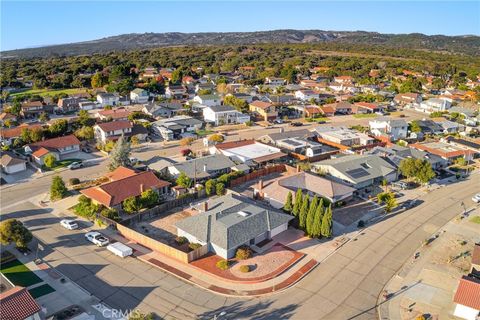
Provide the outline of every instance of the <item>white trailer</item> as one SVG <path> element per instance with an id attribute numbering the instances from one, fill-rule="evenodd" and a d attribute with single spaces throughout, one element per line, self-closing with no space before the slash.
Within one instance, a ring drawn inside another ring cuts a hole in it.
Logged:
<path id="1" fill-rule="evenodd" d="M 107 250 L 118 256 L 123 258 L 128 256 L 132 255 L 133 251 L 132 248 L 131 248 L 124 244 L 120 242 L 116 242 L 107 246 Z"/>

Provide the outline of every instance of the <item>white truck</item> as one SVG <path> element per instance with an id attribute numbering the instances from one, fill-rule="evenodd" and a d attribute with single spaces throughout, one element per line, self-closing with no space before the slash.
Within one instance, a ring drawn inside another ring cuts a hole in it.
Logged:
<path id="1" fill-rule="evenodd" d="M 100 247 L 101 247 L 105 246 L 109 244 L 109 239 L 104 236 L 101 233 L 93 231 L 94 232 L 89 232 L 85 234 L 85 238 L 89 241 Z"/>
<path id="2" fill-rule="evenodd" d="M 131 248 L 124 244 L 120 242 L 116 242 L 111 244 L 110 243 L 107 247 L 107 250 L 118 256 L 123 258 L 128 256 L 132 255 L 133 251 L 132 248 Z"/>

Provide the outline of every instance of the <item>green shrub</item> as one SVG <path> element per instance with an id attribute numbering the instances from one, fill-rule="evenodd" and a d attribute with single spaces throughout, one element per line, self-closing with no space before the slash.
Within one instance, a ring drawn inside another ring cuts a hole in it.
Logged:
<path id="1" fill-rule="evenodd" d="M 236 258 L 240 260 L 243 260 L 251 258 L 253 253 L 251 249 L 247 246 L 241 246 L 243 247 L 239 247 L 236 252 Z"/>
<path id="2" fill-rule="evenodd" d="M 93 221 L 95 217 L 95 215 L 98 210 L 98 206 L 93 203 L 92 203 L 91 199 L 87 197 L 83 195 L 79 197 L 79 202 L 75 205 L 73 209 L 76 214 L 80 216 L 88 219 Z"/>
<path id="3" fill-rule="evenodd" d="M 69 180 L 69 184 L 73 186 L 74 185 L 76 185 L 80 183 L 80 180 L 77 178 L 70 178 Z"/>
<path id="4" fill-rule="evenodd" d="M 190 242 L 189 247 L 191 250 L 195 250 L 201 248 L 202 246 L 201 244 L 197 243 L 191 243 Z"/>
<path id="5" fill-rule="evenodd" d="M 105 208 L 99 213 L 103 216 L 109 219 L 111 219 L 117 221 L 120 219 L 119 215 L 117 210 L 113 209 Z"/>
<path id="6" fill-rule="evenodd" d="M 216 190 L 216 194 L 219 196 L 223 195 L 224 193 L 225 195 L 225 185 L 222 183 L 217 183 L 215 188 Z"/>
<path id="7" fill-rule="evenodd" d="M 188 239 L 185 237 L 181 236 L 177 236 L 175 239 L 175 241 L 178 245 L 182 245 L 188 242 Z"/>
<path id="8" fill-rule="evenodd" d="M 230 262 L 227 260 L 221 260 L 216 263 L 216 267 L 220 269 L 221 270 L 227 270 L 230 266 Z"/>
<path id="9" fill-rule="evenodd" d="M 246 273 L 250 272 L 250 266 L 248 265 L 243 265 L 239 267 L 239 269 L 242 273 Z"/>

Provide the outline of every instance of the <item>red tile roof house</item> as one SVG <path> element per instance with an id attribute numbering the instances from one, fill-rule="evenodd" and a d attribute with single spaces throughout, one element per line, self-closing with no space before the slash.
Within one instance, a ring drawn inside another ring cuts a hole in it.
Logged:
<path id="1" fill-rule="evenodd" d="M 101 185 L 79 191 L 84 195 L 89 198 L 95 203 L 100 204 L 106 207 L 121 210 L 122 202 L 126 199 L 133 196 L 140 196 L 142 192 L 150 189 L 156 191 L 162 197 L 168 196 L 170 183 L 157 178 L 154 173 L 150 171 L 142 172 L 138 172 L 134 170 L 123 167 L 119 167 L 108 175 L 111 181 Z"/>
<path id="2" fill-rule="evenodd" d="M 480 243 L 476 243 L 472 253 L 471 270 L 473 273 L 473 269 L 478 270 L 476 271 L 480 272 Z"/>
<path id="3" fill-rule="evenodd" d="M 14 140 L 20 137 L 23 129 L 27 129 L 32 130 L 39 128 L 41 129 L 43 125 L 39 124 L 33 124 L 31 125 L 23 124 L 21 125 L 13 128 L 5 129 L 0 129 L 0 140 L 3 146 L 4 145 L 8 145 L 12 144 Z"/>
<path id="4" fill-rule="evenodd" d="M 471 320 L 475 320 L 479 314 L 480 310 L 480 280 L 473 277 L 463 276 L 459 283 L 458 287 L 453 300 L 456 304 L 455 309 L 453 315 L 459 318 Z"/>
<path id="5" fill-rule="evenodd" d="M 358 113 L 368 113 L 383 112 L 385 108 L 375 103 L 362 102 L 358 102 L 354 104 L 357 108 L 358 106 Z"/>
<path id="6" fill-rule="evenodd" d="M 477 152 L 464 148 L 445 143 L 446 142 L 438 141 L 437 142 L 417 143 L 409 145 L 409 147 L 434 154 L 446 160 L 450 163 L 452 163 L 458 158 L 464 157 L 468 162 L 473 159 L 475 154 L 479 154 Z"/>
<path id="7" fill-rule="evenodd" d="M 98 111 L 95 115 L 95 117 L 103 121 L 113 120 L 116 121 L 124 120 L 128 120 L 128 116 L 132 113 L 131 112 L 123 108 L 117 108 L 119 109 L 106 110 Z"/>
<path id="8" fill-rule="evenodd" d="M 57 160 L 61 160 L 65 155 L 80 151 L 80 141 L 73 135 L 65 136 L 46 140 L 35 143 L 29 144 L 24 147 L 25 153 L 30 154 L 35 162 L 40 165 L 44 165 L 44 158 L 49 154 L 53 154 Z"/>
<path id="9" fill-rule="evenodd" d="M 119 121 L 115 121 L 103 123 L 100 123 L 94 126 L 94 135 L 98 142 L 105 143 L 109 140 L 117 140 L 122 134 L 128 136 L 132 131 L 133 126 L 131 122 L 127 120 L 123 120 Z"/>
<path id="10" fill-rule="evenodd" d="M 0 311 L 1 319 L 10 320 L 22 320 L 26 319 L 31 320 L 40 320 L 41 318 L 40 314 L 41 308 L 27 290 L 28 289 L 18 286 L 13 288 L 12 288 L 5 292 L 0 293 Z"/>

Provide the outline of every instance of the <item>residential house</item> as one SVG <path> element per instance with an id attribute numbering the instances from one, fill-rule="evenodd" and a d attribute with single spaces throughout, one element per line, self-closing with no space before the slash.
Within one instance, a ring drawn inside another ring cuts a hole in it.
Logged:
<path id="1" fill-rule="evenodd" d="M 294 196 L 299 189 L 313 197 L 315 195 L 326 199 L 334 204 L 340 201 L 345 201 L 351 199 L 356 189 L 342 183 L 334 181 L 312 174 L 305 172 L 298 172 L 287 174 L 280 177 L 265 181 L 261 180 L 254 186 L 254 194 L 258 195 L 259 197 L 268 201 L 270 205 L 277 209 L 281 209 L 285 204 L 289 192 Z"/>
<path id="2" fill-rule="evenodd" d="M 22 103 L 21 108 L 20 114 L 25 118 L 37 118 L 43 113 L 49 113 L 47 114 L 53 113 L 54 107 L 53 105 L 43 104 L 42 102 L 38 101 L 35 101 L 31 102 L 26 102 Z"/>
<path id="3" fill-rule="evenodd" d="M 265 84 L 280 86 L 281 86 L 285 85 L 287 81 L 286 80 L 282 78 L 270 77 L 266 77 L 265 82 Z"/>
<path id="4" fill-rule="evenodd" d="M 180 114 L 185 111 L 182 104 L 179 102 L 162 102 L 160 103 L 156 103 L 148 104 L 143 107 L 142 112 L 153 117 L 157 119 L 162 118 L 169 118 Z"/>
<path id="5" fill-rule="evenodd" d="M 357 189 L 361 189 L 380 184 L 384 179 L 391 183 L 397 179 L 397 168 L 387 161 L 376 155 L 346 155 L 340 157 L 313 163 L 312 166 L 318 170 L 328 175 L 338 181 L 346 183 Z"/>
<path id="6" fill-rule="evenodd" d="M 1 318 L 7 320 L 40 320 L 44 318 L 41 314 L 42 308 L 32 296 L 26 288 L 19 286 L 12 287 L 7 281 L 8 289 L 0 293 L 0 302 Z M 2 288 L 4 285 L 6 281 L 2 281 Z"/>
<path id="7" fill-rule="evenodd" d="M 183 85 L 170 85 L 166 88 L 165 93 L 166 98 L 173 99 L 183 99 L 188 97 L 187 88 Z"/>
<path id="8" fill-rule="evenodd" d="M 385 111 L 385 107 L 380 105 L 376 103 L 360 102 L 358 102 L 354 104 L 357 108 L 357 112 L 360 113 L 382 113 Z"/>
<path id="9" fill-rule="evenodd" d="M 57 105 L 57 110 L 61 112 L 62 113 L 76 112 L 80 110 L 80 103 L 85 102 L 91 102 L 83 98 L 69 97 L 67 98 L 63 98 L 58 100 Z"/>
<path id="10" fill-rule="evenodd" d="M 312 117 L 317 117 L 323 115 L 323 113 L 319 106 L 313 105 L 305 105 L 304 107 L 303 105 L 304 115 L 305 117 L 314 118 Z"/>
<path id="11" fill-rule="evenodd" d="M 99 103 L 95 101 L 95 102 L 87 100 L 83 100 L 79 102 L 79 109 L 82 110 L 90 110 L 95 109 L 99 107 Z"/>
<path id="12" fill-rule="evenodd" d="M 128 116 L 132 113 L 131 112 L 123 108 L 114 108 L 116 109 L 107 110 L 103 110 L 96 112 L 95 117 L 102 121 L 121 121 L 128 120 Z"/>
<path id="13" fill-rule="evenodd" d="M 108 105 L 111 106 L 115 106 L 119 104 L 120 99 L 118 95 L 111 93 L 98 93 L 96 97 L 102 108 Z"/>
<path id="14" fill-rule="evenodd" d="M 197 182 L 217 177 L 223 174 L 228 173 L 237 165 L 226 156 L 222 154 L 214 154 L 203 157 L 197 158 L 183 162 L 174 164 L 168 167 L 167 170 L 172 177 L 177 178 L 181 173 L 185 173 L 189 178 Z"/>
<path id="15" fill-rule="evenodd" d="M 223 154 L 237 163 L 244 163 L 250 166 L 254 166 L 261 165 L 272 162 L 276 162 L 284 160 L 288 155 L 284 153 L 278 148 L 274 147 L 252 140 L 239 140 L 241 141 L 226 142 L 214 145 L 210 149 L 210 154 Z"/>
<path id="16" fill-rule="evenodd" d="M 470 276 L 463 276 L 460 280 L 453 301 L 456 305 L 453 314 L 455 317 L 468 320 L 477 320 L 480 313 L 480 281 L 478 277 Z"/>
<path id="17" fill-rule="evenodd" d="M 0 128 L 0 140 L 2 145 L 11 145 L 14 141 L 16 139 L 21 137 L 21 134 L 24 129 L 33 130 L 43 129 L 42 125 L 40 124 L 22 124 L 18 126 L 11 128 Z"/>
<path id="18" fill-rule="evenodd" d="M 278 113 L 275 106 L 274 105 L 270 103 L 257 100 L 258 101 L 254 101 L 249 104 L 249 108 L 250 112 L 252 112 L 258 115 L 262 120 L 267 121 L 271 121 L 275 120 L 278 116 Z"/>
<path id="19" fill-rule="evenodd" d="M 410 144 L 409 147 L 413 148 L 427 152 L 438 156 L 448 161 L 449 165 L 459 158 L 463 158 L 468 161 L 470 161 L 479 153 L 466 148 L 454 145 L 441 141 L 436 142 L 431 142 Z"/>
<path id="20" fill-rule="evenodd" d="M 464 125 L 457 122 L 455 122 L 447 120 L 443 120 L 441 121 L 436 121 L 436 123 L 440 125 L 442 127 L 443 131 L 444 134 L 455 133 L 457 133 L 465 131 L 465 127 Z"/>
<path id="21" fill-rule="evenodd" d="M 475 109 L 463 107 L 455 106 L 456 107 L 451 107 L 448 111 L 450 114 L 455 113 L 457 113 L 461 115 L 466 118 L 473 118 L 478 115 L 478 111 L 475 110 Z"/>
<path id="22" fill-rule="evenodd" d="M 210 106 L 203 109 L 203 113 L 204 121 L 212 123 L 216 126 L 228 124 L 241 124 L 250 121 L 250 116 L 237 111 L 234 107 L 226 105 L 217 105 L 213 106 Z"/>
<path id="23" fill-rule="evenodd" d="M 291 94 L 278 94 L 274 95 L 267 95 L 265 96 L 267 100 L 268 101 L 273 104 L 277 106 L 280 105 L 284 105 L 289 104 L 293 102 L 295 98 L 295 96 Z"/>
<path id="24" fill-rule="evenodd" d="M 406 139 L 408 130 L 408 125 L 405 120 L 401 119 L 397 119 L 382 117 L 369 121 L 369 125 L 371 133 L 376 136 L 381 136 L 388 137 L 390 141 L 396 141 L 402 139 Z"/>
<path id="25" fill-rule="evenodd" d="M 197 103 L 208 107 L 220 105 L 221 103 L 221 99 L 218 95 L 212 94 L 208 94 L 210 95 L 199 95 L 194 97 L 193 101 Z"/>
<path id="26" fill-rule="evenodd" d="M 166 197 L 169 193 L 169 189 L 170 183 L 162 180 L 158 179 L 152 171 L 140 172 L 124 167 L 119 167 L 108 175 L 110 181 L 99 186 L 96 186 L 81 190 L 81 193 L 92 200 L 95 204 L 100 204 L 108 208 L 113 208 L 118 210 L 122 208 L 122 202 L 129 197 L 139 197 L 143 191 L 152 190 L 158 193 L 161 198 Z"/>
<path id="27" fill-rule="evenodd" d="M 306 129 L 302 129 L 289 131 L 285 131 L 282 127 L 281 129 L 280 127 L 279 132 L 269 133 L 265 135 L 258 138 L 257 140 L 266 144 L 271 144 L 269 145 L 277 146 L 277 141 L 286 139 L 295 138 L 311 138 L 315 137 L 315 134 Z"/>
<path id="28" fill-rule="evenodd" d="M 336 111 L 334 107 L 326 105 L 324 105 L 319 107 L 320 110 L 322 115 L 326 117 L 332 117 L 334 116 Z"/>
<path id="29" fill-rule="evenodd" d="M 299 90 L 295 91 L 295 98 L 296 98 L 303 101 L 309 101 L 312 99 L 316 100 L 319 99 L 319 93 L 315 91 L 311 90 Z"/>
<path id="30" fill-rule="evenodd" d="M 358 92 L 358 89 L 354 84 L 350 83 L 344 83 L 334 82 L 329 84 L 328 83 L 328 88 L 335 92 L 343 92 L 354 93 Z"/>
<path id="31" fill-rule="evenodd" d="M 203 122 L 189 116 L 182 115 L 176 116 L 166 119 L 161 119 L 157 121 L 152 123 L 152 129 L 155 133 L 160 136 L 165 140 L 173 140 L 178 139 L 189 136 L 194 136 L 196 131 L 201 129 L 203 125 Z"/>
<path id="32" fill-rule="evenodd" d="M 329 110 L 333 109 L 335 113 L 342 114 L 346 115 L 356 113 L 357 111 L 357 107 L 354 107 L 351 103 L 344 101 L 345 102 L 340 102 L 322 105 L 323 108 L 328 108 Z"/>
<path id="33" fill-rule="evenodd" d="M 230 94 L 227 94 L 227 96 L 233 96 L 238 99 L 245 101 L 250 104 L 251 103 L 253 102 L 253 96 L 249 94 L 245 93 L 234 93 Z"/>
<path id="34" fill-rule="evenodd" d="M 415 109 L 426 113 L 438 112 L 449 111 L 447 110 L 451 108 L 451 103 L 449 100 L 445 99 L 436 98 L 432 98 L 427 100 L 420 103 Z"/>
<path id="35" fill-rule="evenodd" d="M 0 114 L 0 126 L 4 126 L 6 122 L 7 123 L 10 122 L 11 124 L 17 122 L 17 116 L 14 115 L 10 113 L 6 113 L 4 112 Z"/>
<path id="36" fill-rule="evenodd" d="M 80 141 L 73 135 L 67 135 L 69 136 L 64 136 L 46 140 L 26 145 L 24 148 L 25 149 L 25 153 L 31 155 L 32 158 L 37 164 L 42 165 L 44 164 L 44 158 L 49 154 L 54 155 L 57 160 L 63 159 L 68 155 L 80 151 Z"/>
<path id="37" fill-rule="evenodd" d="M 422 97 L 420 94 L 416 93 L 399 93 L 394 97 L 394 101 L 396 105 L 404 106 L 410 104 L 420 104 L 422 101 Z"/>
<path id="38" fill-rule="evenodd" d="M 472 151 L 475 152 L 474 156 L 480 155 L 480 140 L 476 140 L 459 138 L 455 138 L 450 136 L 445 139 L 448 143 L 454 146 L 461 148 L 467 149 Z"/>
<path id="39" fill-rule="evenodd" d="M 118 120 L 120 121 L 115 121 L 100 123 L 94 126 L 94 134 L 97 141 L 104 144 L 111 140 L 116 141 L 121 135 L 128 136 L 132 133 L 133 124 L 127 120 Z"/>
<path id="40" fill-rule="evenodd" d="M 306 138 L 289 138 L 281 139 L 276 141 L 276 146 L 282 149 L 293 153 L 299 155 L 309 158 L 329 158 L 333 154 L 337 153 L 339 150 L 336 148 L 323 144 L 310 140 Z"/>
<path id="41" fill-rule="evenodd" d="M 271 238 L 288 229 L 288 222 L 293 219 L 293 216 L 285 214 L 278 210 L 267 207 L 246 197 L 234 194 L 229 194 L 215 199 L 210 199 L 202 204 L 199 213 L 177 222 L 176 224 L 178 236 L 186 237 L 190 243 L 198 243 L 202 245 L 207 245 L 209 250 L 222 258 L 227 259 L 234 257 L 237 249 L 244 245 L 254 245 Z"/>
<path id="42" fill-rule="evenodd" d="M 12 153 L 5 152 L 7 153 L 2 153 L 0 160 L 0 163 L 2 171 L 7 174 L 12 174 L 25 171 L 26 169 L 26 161 Z"/>
<path id="43" fill-rule="evenodd" d="M 349 147 L 358 146 L 366 146 L 374 143 L 375 139 L 365 134 L 348 128 L 342 127 L 323 126 L 319 126 L 312 129 L 312 130 L 318 137 L 324 141 L 328 142 Z"/>
<path id="44" fill-rule="evenodd" d="M 367 154 L 377 155 L 383 158 L 393 164 L 398 168 L 402 160 L 405 160 L 410 158 L 423 160 L 429 162 L 433 169 L 437 170 L 447 166 L 449 162 L 436 155 L 420 150 L 414 148 L 404 147 L 394 144 L 392 145 L 388 147 L 384 147 L 378 146 L 367 152 Z"/>
<path id="45" fill-rule="evenodd" d="M 334 76 L 334 81 L 338 83 L 345 84 L 353 83 L 353 77 L 349 76 L 336 76 L 335 78 Z"/>
<path id="46" fill-rule="evenodd" d="M 149 92 L 145 90 L 140 88 L 136 88 L 130 92 L 130 99 L 132 103 L 139 104 L 143 104 L 148 102 L 149 98 Z"/>
<path id="47" fill-rule="evenodd" d="M 420 127 L 422 133 L 425 134 L 432 134 L 436 135 L 438 134 L 442 134 L 444 129 L 441 125 L 429 119 L 424 119 L 422 120 L 415 120 L 416 124 Z"/>

